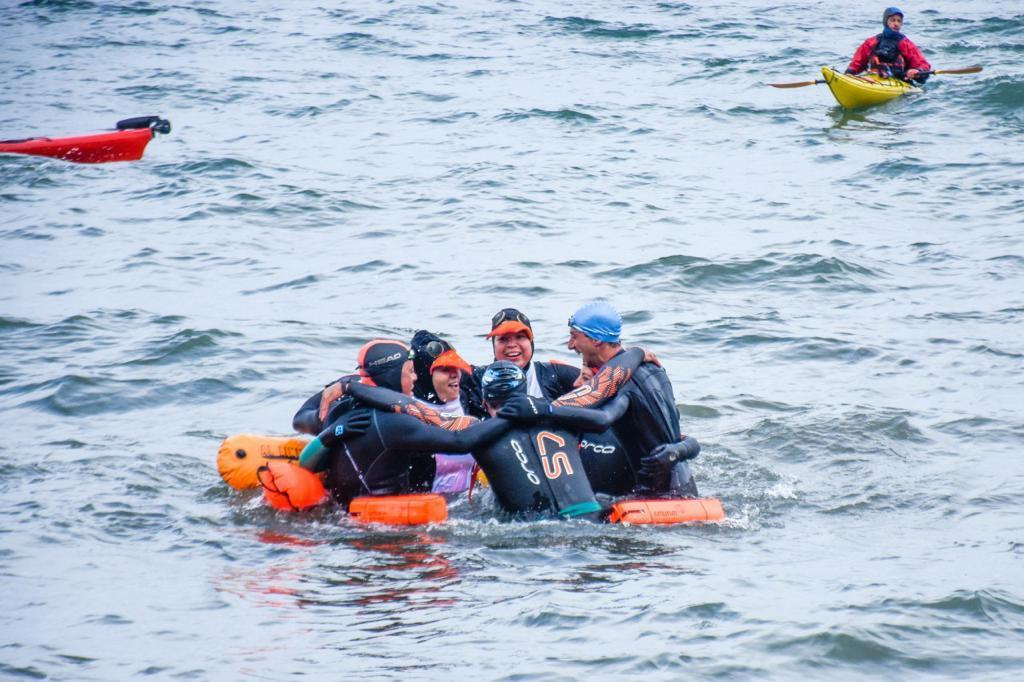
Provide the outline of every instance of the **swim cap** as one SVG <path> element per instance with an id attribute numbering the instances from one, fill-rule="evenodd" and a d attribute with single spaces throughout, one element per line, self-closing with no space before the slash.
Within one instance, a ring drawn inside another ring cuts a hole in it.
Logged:
<path id="1" fill-rule="evenodd" d="M 360 350 L 358 356 L 358 374 L 369 380 L 367 383 L 395 390 L 401 392 L 401 381 L 402 367 L 407 360 L 412 359 L 413 354 L 403 342 L 397 340 L 381 339 L 375 339 L 365 344 Z"/>
<path id="2" fill-rule="evenodd" d="M 472 368 L 453 348 L 444 352 L 437 357 L 431 365 L 429 369 L 430 373 L 439 368 L 453 368 L 458 369 L 468 374 L 472 373 Z"/>
<path id="3" fill-rule="evenodd" d="M 501 360 L 493 363 L 486 368 L 481 379 L 481 386 L 484 399 L 492 405 L 500 405 L 513 396 L 526 393 L 527 387 L 527 381 L 524 372 L 512 362 Z"/>
<path id="4" fill-rule="evenodd" d="M 904 18 L 904 14 L 903 11 L 896 7 L 889 7 L 884 10 L 883 15 L 883 26 L 887 26 L 887 21 L 889 17 L 894 15 L 898 15 L 902 18 Z"/>
<path id="5" fill-rule="evenodd" d="M 609 303 L 602 301 L 593 301 L 579 308 L 569 319 L 568 324 L 571 328 L 579 330 L 594 340 L 615 343 L 619 341 L 621 330 L 621 316 Z"/>
<path id="6" fill-rule="evenodd" d="M 524 332 L 532 342 L 534 338 L 530 321 L 525 315 L 516 309 L 512 308 L 506 308 L 497 312 L 492 318 L 492 327 L 491 331 L 486 338 L 491 338 L 509 333 Z"/>
<path id="7" fill-rule="evenodd" d="M 429 400 L 435 396 L 431 378 L 431 367 L 436 358 L 452 348 L 450 344 L 436 335 L 425 330 L 418 330 L 411 339 L 411 348 L 415 355 L 413 359 L 414 367 L 417 378 L 414 384 L 414 396 L 424 400 Z"/>

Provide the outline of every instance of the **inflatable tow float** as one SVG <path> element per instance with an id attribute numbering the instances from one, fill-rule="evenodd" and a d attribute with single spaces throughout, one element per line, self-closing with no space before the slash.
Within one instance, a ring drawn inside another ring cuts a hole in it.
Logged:
<path id="1" fill-rule="evenodd" d="M 241 434 L 225 438 L 218 451 L 217 464 L 220 475 L 233 489 L 244 490 L 262 487 L 265 501 L 274 508 L 286 512 L 302 511 L 331 501 L 320 476 L 298 466 L 297 459 L 308 441 L 300 438 Z M 448 519 L 447 502 L 441 494 L 427 493 L 403 495 L 355 497 L 349 505 L 349 515 L 358 522 L 397 525 L 420 525 L 443 522 Z M 612 506 L 607 522 L 642 525 L 699 523 L 722 521 L 726 517 L 720 501 L 713 498 L 696 499 L 634 499 L 619 501 Z"/>

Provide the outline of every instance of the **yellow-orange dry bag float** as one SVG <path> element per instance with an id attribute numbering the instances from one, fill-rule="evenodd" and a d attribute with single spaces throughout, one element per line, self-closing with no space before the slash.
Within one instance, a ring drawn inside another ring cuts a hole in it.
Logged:
<path id="1" fill-rule="evenodd" d="M 720 500 L 713 498 L 702 499 L 666 499 L 626 500 L 615 503 L 608 519 L 608 523 L 651 524 L 668 524 L 719 521 L 726 519 Z"/>
<path id="2" fill-rule="evenodd" d="M 272 461 L 296 461 L 309 440 L 291 437 L 279 437 L 241 434 L 229 437 L 223 441 L 218 451 L 217 466 L 221 476 L 231 487 L 241 490 L 255 488 L 260 485 L 256 470 Z"/>

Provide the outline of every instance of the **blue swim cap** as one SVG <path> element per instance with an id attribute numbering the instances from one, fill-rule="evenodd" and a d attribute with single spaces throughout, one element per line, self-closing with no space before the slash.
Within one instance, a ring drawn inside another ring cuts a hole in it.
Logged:
<path id="1" fill-rule="evenodd" d="M 896 7 L 889 7 L 884 10 L 883 15 L 883 26 L 887 26 L 887 21 L 889 17 L 897 14 L 901 16 L 901 18 L 905 18 L 903 11 Z"/>
<path id="2" fill-rule="evenodd" d="M 620 315 L 609 303 L 602 301 L 593 301 L 579 308 L 569 319 L 568 323 L 571 328 L 579 330 L 594 340 L 613 343 L 617 343 L 620 337 L 622 320 Z"/>

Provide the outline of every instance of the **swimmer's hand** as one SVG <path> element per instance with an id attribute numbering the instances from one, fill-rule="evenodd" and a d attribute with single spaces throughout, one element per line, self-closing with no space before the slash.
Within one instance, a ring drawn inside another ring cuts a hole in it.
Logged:
<path id="1" fill-rule="evenodd" d="M 680 442 L 659 445 L 646 456 L 641 459 L 641 465 L 638 471 L 638 479 L 643 482 L 644 486 L 656 492 L 661 492 L 667 490 L 671 471 L 676 462 L 695 458 L 700 452 L 700 445 L 694 437 L 684 436 Z"/>
<path id="2" fill-rule="evenodd" d="M 364 409 L 359 409 L 346 414 L 328 426 L 317 437 L 327 446 L 354 438 L 365 433 L 370 427 L 372 423 L 372 417 L 369 411 Z"/>
<path id="3" fill-rule="evenodd" d="M 640 348 L 644 351 L 643 363 L 652 363 L 658 367 L 663 367 L 660 361 L 657 357 L 654 352 L 644 348 Z"/>
<path id="4" fill-rule="evenodd" d="M 354 375 L 349 375 L 325 387 L 321 393 L 321 398 L 318 416 L 321 422 L 326 419 L 332 404 L 337 400 L 347 394 L 347 385 L 353 381 L 358 380 L 358 377 Z"/>
<path id="5" fill-rule="evenodd" d="M 495 415 L 514 422 L 527 423 L 532 423 L 552 413 L 551 401 L 530 396 L 515 396 L 506 402 L 504 406 Z"/>

